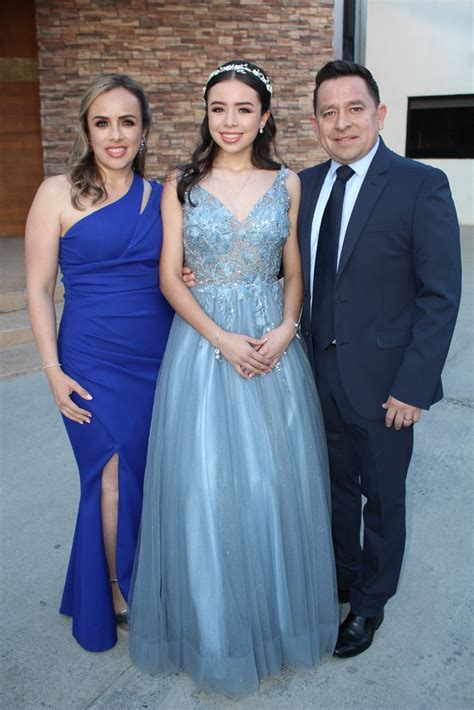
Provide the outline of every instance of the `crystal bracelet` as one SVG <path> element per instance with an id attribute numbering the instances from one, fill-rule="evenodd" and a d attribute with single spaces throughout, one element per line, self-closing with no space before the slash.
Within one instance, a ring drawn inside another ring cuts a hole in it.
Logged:
<path id="1" fill-rule="evenodd" d="M 216 341 L 214 350 L 215 358 L 218 360 L 222 359 L 221 358 L 221 352 L 218 346 L 219 342 L 219 338 L 221 334 L 222 330 L 222 326 L 218 331 L 216 337 Z"/>
<path id="2" fill-rule="evenodd" d="M 50 364 L 42 367 L 42 368 L 40 369 L 45 370 L 49 368 L 56 367 L 61 367 L 61 363 L 53 363 L 55 364 Z"/>
<path id="3" fill-rule="evenodd" d="M 295 322 L 291 317 L 287 316 L 283 318 L 282 323 L 285 321 L 290 321 L 295 328 L 295 336 L 298 340 L 300 339 L 300 335 L 299 330 L 300 324 L 299 322 Z"/>

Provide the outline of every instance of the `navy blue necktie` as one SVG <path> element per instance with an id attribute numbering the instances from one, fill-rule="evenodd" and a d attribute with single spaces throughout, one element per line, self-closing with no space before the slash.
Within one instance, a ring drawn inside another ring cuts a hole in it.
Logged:
<path id="1" fill-rule="evenodd" d="M 337 267 L 337 258 L 343 206 L 346 183 L 354 174 L 354 170 L 346 165 L 342 165 L 335 171 L 337 176 L 323 214 L 319 233 L 314 273 L 312 299 L 312 318 L 313 330 L 318 348 L 323 349 L 327 348 L 335 339 L 334 314 L 334 291 Z"/>

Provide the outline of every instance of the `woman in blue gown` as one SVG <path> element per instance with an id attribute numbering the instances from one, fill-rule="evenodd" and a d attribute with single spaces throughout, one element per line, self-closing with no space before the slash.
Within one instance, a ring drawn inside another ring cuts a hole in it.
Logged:
<path id="1" fill-rule="evenodd" d="M 300 180 L 270 157 L 276 127 L 270 112 L 271 83 L 262 70 L 247 62 L 232 62 L 211 73 L 205 89 L 206 114 L 201 130 L 202 141 L 188 165 L 165 185 L 163 199 L 164 241 L 160 270 L 161 287 L 176 311 L 158 383 L 150 436 L 140 539 L 132 588 L 130 642 L 132 661 L 147 673 L 187 670 L 199 688 L 238 698 L 256 690 L 261 679 L 283 668 L 310 668 L 332 653 L 338 631 L 338 608 L 330 527 L 328 462 L 321 412 L 310 366 L 296 333 L 302 297 L 301 269 L 295 230 Z M 180 273 L 183 257 L 196 276 L 197 285 L 190 292 L 182 283 Z M 282 260 L 285 279 L 283 292 L 278 277 Z"/>
<path id="2" fill-rule="evenodd" d="M 173 314 L 158 287 L 158 262 L 161 246 L 160 185 L 144 179 L 146 141 L 150 124 L 150 114 L 145 93 L 135 81 L 124 75 L 105 75 L 92 82 L 84 95 L 80 110 L 80 125 L 68 174 L 48 178 L 40 187 L 29 214 L 26 231 L 28 309 L 44 369 L 56 401 L 62 413 L 80 472 L 81 496 L 71 555 L 60 612 L 73 617 L 73 635 L 86 650 L 103 651 L 117 643 L 117 623 L 128 623 L 127 600 L 139 526 L 147 442 L 156 381 Z M 59 259 L 65 290 L 65 302 L 57 342 L 53 297 Z"/>

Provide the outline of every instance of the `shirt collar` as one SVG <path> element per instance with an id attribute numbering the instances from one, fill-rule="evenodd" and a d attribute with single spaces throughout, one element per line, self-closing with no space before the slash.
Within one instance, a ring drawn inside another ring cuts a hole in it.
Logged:
<path id="1" fill-rule="evenodd" d="M 359 160 L 349 164 L 349 165 L 359 177 L 364 177 L 367 172 L 379 146 L 380 138 L 377 138 L 377 140 L 373 147 L 364 157 Z M 336 171 L 341 165 L 341 164 L 333 160 L 332 159 L 328 174 L 329 178 L 333 179 Z"/>

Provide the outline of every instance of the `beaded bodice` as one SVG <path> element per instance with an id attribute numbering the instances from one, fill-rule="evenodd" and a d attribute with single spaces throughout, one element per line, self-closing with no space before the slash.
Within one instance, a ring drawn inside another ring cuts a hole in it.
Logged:
<path id="1" fill-rule="evenodd" d="M 282 249 L 289 232 L 289 198 L 285 182 L 288 171 L 283 167 L 276 175 L 275 180 L 253 207 L 244 221 L 239 221 L 219 199 L 198 184 L 192 191 L 191 197 L 194 207 L 186 200 L 184 211 L 184 235 L 185 263 L 193 269 L 199 286 L 225 286 L 277 281 L 281 265 Z"/>

